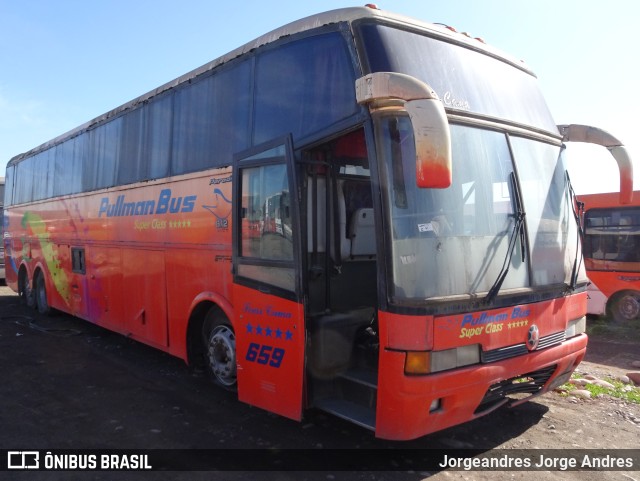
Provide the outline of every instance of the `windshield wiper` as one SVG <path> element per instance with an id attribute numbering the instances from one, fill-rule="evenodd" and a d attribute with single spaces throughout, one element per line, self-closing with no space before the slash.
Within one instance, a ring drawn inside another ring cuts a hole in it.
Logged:
<path id="1" fill-rule="evenodd" d="M 569 289 L 573 292 L 577 286 L 577 280 L 582 261 L 580 240 L 583 236 L 582 225 L 580 219 L 580 212 L 582 212 L 584 208 L 584 203 L 577 201 L 575 192 L 571 183 L 568 171 L 565 171 L 565 182 L 570 204 L 577 226 L 576 251 L 570 280 Z"/>
<path id="2" fill-rule="evenodd" d="M 514 225 L 507 250 L 504 262 L 500 272 L 496 280 L 484 300 L 487 303 L 491 303 L 498 293 L 509 271 L 517 239 L 520 238 L 521 246 L 522 260 L 524 263 L 525 257 L 525 240 L 524 223 L 525 213 L 521 204 L 520 194 L 515 173 L 512 172 L 509 177 L 512 185 L 512 193 L 515 206 L 514 221 Z"/>

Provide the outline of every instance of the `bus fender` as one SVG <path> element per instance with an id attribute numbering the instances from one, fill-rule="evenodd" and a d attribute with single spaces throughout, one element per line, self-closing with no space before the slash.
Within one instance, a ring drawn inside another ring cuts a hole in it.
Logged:
<path id="1" fill-rule="evenodd" d="M 23 259 L 20 263 L 18 269 L 18 273 L 24 268 L 26 272 L 28 282 L 31 283 L 31 281 L 33 277 L 33 272 L 31 271 L 29 263 L 25 260 Z"/>
<path id="2" fill-rule="evenodd" d="M 221 309 L 232 324 L 234 324 L 233 313 L 233 308 L 230 302 L 224 297 L 216 293 L 212 292 L 201 292 L 192 302 L 189 311 L 191 316 L 196 308 L 203 302 L 211 302 Z"/>
<path id="3" fill-rule="evenodd" d="M 176 344 L 184 347 L 184 351 L 176 354 L 187 362 L 188 365 L 198 364 L 198 359 L 203 351 L 200 337 L 201 327 L 207 313 L 214 306 L 220 309 L 230 321 L 233 326 L 233 307 L 225 297 L 209 291 L 198 294 L 192 301 L 189 311 L 189 321 L 180 335 L 185 337 Z M 207 304 L 209 307 L 204 309 Z"/>

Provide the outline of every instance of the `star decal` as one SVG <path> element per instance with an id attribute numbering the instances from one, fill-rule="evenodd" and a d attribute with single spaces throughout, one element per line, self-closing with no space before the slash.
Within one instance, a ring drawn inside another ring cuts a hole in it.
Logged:
<path id="1" fill-rule="evenodd" d="M 246 327 L 246 333 L 261 336 L 278 339 L 282 339 L 286 341 L 293 341 L 295 332 L 289 329 L 285 331 L 278 327 L 274 329 L 269 326 L 263 326 L 256 324 L 247 323 L 245 327 Z"/>

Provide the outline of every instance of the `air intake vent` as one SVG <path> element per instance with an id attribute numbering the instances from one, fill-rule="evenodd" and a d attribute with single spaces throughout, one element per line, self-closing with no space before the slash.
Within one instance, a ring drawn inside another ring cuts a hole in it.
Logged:
<path id="1" fill-rule="evenodd" d="M 505 403 L 507 398 L 520 399 L 528 397 L 540 391 L 556 370 L 556 364 L 549 367 L 509 379 L 493 385 L 489 388 L 474 414 L 479 414 L 492 409 L 497 405 Z"/>
<path id="2" fill-rule="evenodd" d="M 525 343 L 515 345 L 483 352 L 481 354 L 481 363 L 491 363 L 527 354 L 529 351 Z M 547 348 L 565 341 L 565 331 L 561 331 L 541 338 L 536 351 Z"/>

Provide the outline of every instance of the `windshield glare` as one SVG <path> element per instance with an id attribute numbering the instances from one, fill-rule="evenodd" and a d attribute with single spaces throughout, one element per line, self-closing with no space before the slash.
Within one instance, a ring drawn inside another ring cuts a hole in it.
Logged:
<path id="1" fill-rule="evenodd" d="M 397 300 L 408 299 L 425 299 L 453 295 L 473 295 L 489 291 L 496 280 L 507 255 L 509 240 L 514 234 L 516 205 L 510 176 L 515 169 L 508 143 L 511 139 L 519 172 L 524 178 L 521 189 L 528 226 L 528 242 L 533 258 L 532 268 L 529 263 L 530 255 L 523 256 L 523 242 L 517 242 L 502 290 L 564 282 L 570 274 L 575 254 L 577 231 L 566 192 L 563 163 L 555 168 L 559 152 L 558 147 L 522 138 L 510 138 L 505 133 L 452 124 L 453 182 L 448 189 L 418 189 L 415 177 L 415 151 L 411 125 L 408 117 L 382 116 L 377 121 L 378 146 L 386 188 L 385 205 L 391 229 L 392 273 L 392 297 Z"/>
<path id="2" fill-rule="evenodd" d="M 562 283 L 570 283 L 570 277 L 577 259 L 580 270 L 578 274 L 578 282 L 586 282 L 587 278 L 580 256 L 581 250 L 578 231 L 573 209 L 573 200 L 570 196 L 564 151 L 555 146 L 518 137 L 512 136 L 510 140 L 518 170 L 523 200 L 527 214 L 528 238 L 531 251 L 531 263 L 533 267 L 533 285 L 538 286 Z"/>

